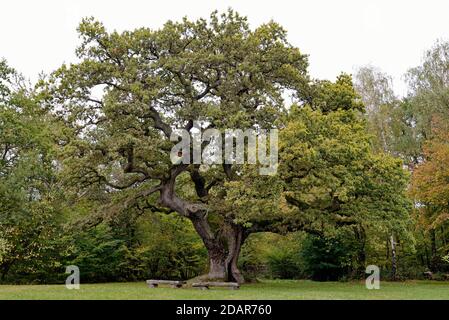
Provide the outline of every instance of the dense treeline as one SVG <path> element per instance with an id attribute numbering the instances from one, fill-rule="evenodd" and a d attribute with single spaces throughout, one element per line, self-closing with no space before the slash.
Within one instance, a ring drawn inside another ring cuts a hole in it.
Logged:
<path id="1" fill-rule="evenodd" d="M 422 64 L 409 70 L 405 76 L 408 84 L 408 95 L 403 98 L 396 97 L 392 89 L 391 77 L 372 66 L 361 68 L 357 75 L 356 86 L 367 108 L 367 117 L 370 130 L 375 137 L 375 148 L 380 152 L 387 153 L 402 159 L 412 175 L 410 183 L 409 196 L 414 202 L 414 208 L 412 212 L 413 230 L 416 254 L 420 267 L 424 267 L 434 272 L 448 272 L 447 256 L 448 252 L 447 210 L 448 198 L 447 169 L 448 145 L 449 93 L 449 42 L 437 41 L 434 46 L 425 52 Z"/>
<path id="2" fill-rule="evenodd" d="M 403 98 L 395 96 L 389 77 L 372 66 L 360 68 L 354 80 L 344 73 L 334 81 L 312 79 L 307 72 L 307 56 L 287 42 L 285 30 L 272 21 L 251 31 L 244 17 L 230 11 L 222 15 L 213 13 L 209 20 L 169 22 L 159 30 L 139 29 L 128 32 L 108 32 L 102 24 L 92 19 L 85 19 L 78 28 L 82 42 L 77 50 L 79 63 L 63 66 L 32 87 L 3 60 L 0 64 L 0 276 L 1 282 L 61 282 L 67 265 L 78 265 L 83 282 L 140 280 L 149 278 L 188 279 L 198 276 L 242 282 L 262 277 L 281 278 L 308 278 L 321 281 L 362 278 L 367 265 L 378 264 L 384 277 L 395 279 L 423 277 L 423 272 L 430 270 L 438 280 L 449 271 L 448 189 L 449 165 L 449 43 L 439 42 L 427 52 L 422 65 L 408 71 L 409 94 Z M 200 165 L 171 164 L 169 154 L 172 144 L 169 134 L 177 127 L 191 128 L 197 119 L 214 128 L 279 128 L 279 162 L 276 175 L 260 176 L 257 166 L 212 164 Z M 286 107 L 286 93 L 291 96 L 292 104 Z"/>

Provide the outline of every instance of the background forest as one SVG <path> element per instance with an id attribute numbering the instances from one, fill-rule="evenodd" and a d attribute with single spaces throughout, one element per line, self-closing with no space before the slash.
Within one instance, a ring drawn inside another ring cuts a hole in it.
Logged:
<path id="1" fill-rule="evenodd" d="M 171 23 L 154 32 L 144 29 L 121 33 L 107 32 L 100 23 L 86 18 L 79 27 L 81 43 L 77 52 L 80 62 L 62 67 L 32 86 L 5 61 L 0 61 L 0 283 L 55 283 L 65 280 L 65 266 L 78 265 L 83 282 L 131 281 L 149 279 L 189 279 L 206 273 L 209 267 L 207 250 L 190 217 L 180 215 L 160 205 L 152 195 L 137 199 L 131 196 L 142 188 L 154 186 L 143 179 L 136 181 L 123 178 L 112 165 L 112 159 L 126 172 L 140 179 L 130 167 L 131 149 L 150 170 L 166 158 L 153 159 L 166 146 L 155 138 L 158 125 L 153 113 L 151 120 L 156 129 L 131 131 L 139 121 L 129 108 L 137 108 L 136 98 L 182 96 L 182 103 L 188 104 L 184 80 L 192 74 L 204 81 L 206 73 L 201 66 L 209 64 L 226 74 L 226 79 L 182 110 L 176 109 L 177 117 L 170 125 L 180 123 L 196 112 L 209 119 L 220 119 L 222 126 L 243 126 L 268 123 L 280 128 L 279 174 L 274 178 L 255 177 L 251 169 L 241 168 L 238 180 L 220 176 L 210 167 L 202 178 L 200 168 L 188 168 L 177 177 L 177 193 L 188 199 L 201 200 L 219 213 L 208 218 L 212 226 L 222 217 L 232 220 L 232 226 L 241 226 L 246 239 L 240 250 L 238 268 L 248 282 L 258 278 L 309 279 L 324 281 L 364 278 L 366 265 L 379 265 L 384 279 L 418 279 L 431 276 L 435 280 L 448 280 L 449 267 L 449 42 L 438 41 L 425 54 L 421 65 L 411 68 L 407 74 L 408 94 L 402 98 L 394 94 L 391 77 L 373 66 L 360 67 L 355 75 L 342 74 L 335 81 L 311 79 L 307 71 L 307 56 L 287 43 L 285 30 L 272 22 L 250 31 L 245 19 L 230 11 L 224 15 L 213 14 L 209 22 L 202 20 Z M 245 106 L 260 98 L 271 108 L 249 114 L 234 110 L 234 102 Z M 219 111 L 207 96 L 236 97 Z M 84 130 L 89 125 L 96 127 L 88 132 L 108 148 L 99 156 L 92 151 L 101 144 L 92 142 Z M 210 182 L 211 194 L 199 199 L 197 180 Z M 107 85 L 101 102 L 91 98 L 92 89 L 100 83 Z M 287 103 L 281 88 L 293 93 L 293 103 L 282 110 Z M 164 82 L 178 65 L 189 67 Z M 103 127 L 93 110 L 98 107 L 106 119 Z M 103 175 L 93 175 L 88 166 L 105 169 Z M 150 82 L 142 79 L 142 70 L 152 74 Z M 218 59 L 217 46 L 224 61 L 236 62 L 230 66 Z M 213 43 L 192 40 L 207 36 Z M 220 177 L 217 181 L 208 176 L 211 172 Z M 146 44 L 148 38 L 160 51 Z M 249 73 L 255 76 L 240 82 Z M 115 184 L 103 177 L 113 177 Z M 154 75 L 162 69 L 167 73 Z"/>

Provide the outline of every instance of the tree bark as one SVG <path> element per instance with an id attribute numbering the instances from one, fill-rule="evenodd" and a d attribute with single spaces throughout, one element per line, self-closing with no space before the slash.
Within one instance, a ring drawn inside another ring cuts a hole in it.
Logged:
<path id="1" fill-rule="evenodd" d="M 397 265 L 396 248 L 396 244 L 393 233 L 390 238 L 392 257 L 391 255 L 392 261 L 392 279 L 393 281 L 396 280 L 397 276 Z"/>
<path id="2" fill-rule="evenodd" d="M 246 237 L 245 233 L 241 227 L 239 227 L 235 235 L 236 242 L 235 243 L 235 248 L 230 263 L 230 270 L 231 278 L 236 282 L 240 283 L 244 283 L 245 281 L 243 276 L 238 267 L 238 259 L 240 254 L 241 248 Z"/>
<path id="3" fill-rule="evenodd" d="M 209 272 L 205 275 L 201 276 L 202 280 L 215 281 L 229 281 L 241 283 L 244 283 L 244 278 L 238 267 L 238 260 L 241 248 L 245 238 L 242 227 L 234 224 L 228 223 L 222 226 L 222 230 L 218 231 L 216 236 L 211 237 L 209 233 L 204 231 L 208 228 L 204 228 L 208 223 L 205 216 L 205 218 L 190 218 L 197 232 L 200 236 L 208 252 L 209 266 Z"/>

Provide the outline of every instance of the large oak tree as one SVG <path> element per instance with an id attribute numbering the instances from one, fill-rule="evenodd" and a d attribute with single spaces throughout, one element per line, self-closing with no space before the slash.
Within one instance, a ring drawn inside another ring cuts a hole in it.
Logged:
<path id="1" fill-rule="evenodd" d="M 107 32 L 102 24 L 92 19 L 85 19 L 78 28 L 82 42 L 77 51 L 80 62 L 60 67 L 45 83 L 48 103 L 66 124 L 58 140 L 62 151 L 62 173 L 67 180 L 85 188 L 80 196 L 99 191 L 109 204 L 99 208 L 89 221 L 93 224 L 130 207 L 178 214 L 190 220 L 208 251 L 210 264 L 207 278 L 244 282 L 237 263 L 241 246 L 250 233 L 263 231 L 284 232 L 299 230 L 322 233 L 325 225 L 314 223 L 316 216 L 329 217 L 330 225 L 358 223 L 366 216 L 351 217 L 356 209 L 364 213 L 363 205 L 374 199 L 379 199 L 397 187 L 401 198 L 405 180 L 399 162 L 384 161 L 361 155 L 370 153 L 368 139 L 364 134 L 364 121 L 356 115 L 364 110 L 352 87 L 350 77 L 342 76 L 335 84 L 328 81 L 310 81 L 307 72 L 307 57 L 286 41 L 286 32 L 273 21 L 251 31 L 245 18 L 231 11 L 222 15 L 215 13 L 207 20 L 168 22 L 159 31 L 145 28 L 122 32 Z M 293 121 L 287 128 L 281 154 L 280 175 L 260 176 L 255 166 L 226 164 L 207 166 L 195 164 L 171 164 L 170 153 L 174 143 L 169 139 L 176 127 L 192 131 L 195 120 L 200 120 L 207 127 L 218 129 L 255 129 L 285 128 L 286 123 Z M 312 111 L 289 117 L 284 99 L 289 93 L 299 108 Z M 370 213 L 394 212 L 402 198 L 392 208 L 387 200 L 379 207 L 372 203 Z M 315 126 L 313 121 L 323 124 L 323 129 Z M 374 194 L 369 194 L 369 187 L 374 187 Z M 339 127 L 337 122 L 350 122 Z M 378 187 L 385 182 L 387 188 Z M 341 142 L 336 137 L 346 137 Z"/>

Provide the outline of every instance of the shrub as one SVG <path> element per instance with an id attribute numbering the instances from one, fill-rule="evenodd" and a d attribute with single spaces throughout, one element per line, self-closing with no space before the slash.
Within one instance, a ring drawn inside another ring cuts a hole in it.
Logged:
<path id="1" fill-rule="evenodd" d="M 301 258 L 304 264 L 305 272 L 312 280 L 319 281 L 335 281 L 349 274 L 349 269 L 351 258 L 351 248 L 340 239 L 338 238 L 326 237 L 328 238 L 309 235 L 305 240 L 301 252 Z"/>

